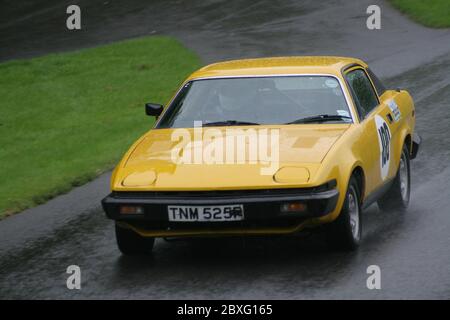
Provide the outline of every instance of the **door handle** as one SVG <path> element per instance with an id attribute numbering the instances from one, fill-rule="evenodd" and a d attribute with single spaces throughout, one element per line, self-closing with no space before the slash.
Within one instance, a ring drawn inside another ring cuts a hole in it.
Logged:
<path id="1" fill-rule="evenodd" d="M 390 124 L 392 124 L 393 120 L 392 116 L 390 112 L 389 111 L 386 115 L 387 118 Z"/>

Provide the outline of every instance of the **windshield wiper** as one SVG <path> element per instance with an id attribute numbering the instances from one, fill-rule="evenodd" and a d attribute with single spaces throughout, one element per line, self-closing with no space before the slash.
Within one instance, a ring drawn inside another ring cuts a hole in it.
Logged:
<path id="1" fill-rule="evenodd" d="M 259 125 L 259 123 L 248 122 L 244 121 L 232 120 L 224 120 L 226 121 L 221 121 L 204 123 L 203 126 L 231 126 L 248 125 Z"/>
<path id="2" fill-rule="evenodd" d="M 309 117 L 301 118 L 291 122 L 285 123 L 288 124 L 293 124 L 310 123 L 316 122 L 337 121 L 341 121 L 352 120 L 352 118 L 348 116 L 345 116 L 333 114 L 321 114 L 323 115 L 318 115 Z"/>

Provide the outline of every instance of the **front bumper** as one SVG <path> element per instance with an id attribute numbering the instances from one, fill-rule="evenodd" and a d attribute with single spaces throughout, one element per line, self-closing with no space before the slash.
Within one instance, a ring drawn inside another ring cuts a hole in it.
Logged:
<path id="1" fill-rule="evenodd" d="M 320 187 L 299 189 L 234 190 L 229 191 L 151 192 L 114 192 L 102 200 L 102 206 L 108 218 L 118 221 L 120 225 L 132 229 L 142 236 L 155 237 L 172 237 L 208 235 L 279 234 L 293 233 L 301 229 L 306 220 L 323 216 L 329 214 L 335 209 L 340 194 L 334 185 L 327 184 Z M 241 221 L 199 222 L 174 222 L 168 220 L 168 205 L 175 205 L 185 206 L 190 205 L 205 206 L 226 205 L 243 204 L 245 219 Z M 301 202 L 306 204 L 307 210 L 303 212 L 280 212 L 281 204 Z M 143 208 L 143 214 L 120 214 L 120 206 L 139 206 Z"/>

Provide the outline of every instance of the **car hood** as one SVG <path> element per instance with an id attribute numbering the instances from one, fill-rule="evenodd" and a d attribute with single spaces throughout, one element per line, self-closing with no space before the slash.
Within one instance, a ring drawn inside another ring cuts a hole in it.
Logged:
<path id="1" fill-rule="evenodd" d="M 327 153 L 340 136 L 349 128 L 350 124 L 312 124 L 310 125 L 260 126 L 256 127 L 229 127 L 203 128 L 202 134 L 194 129 L 158 129 L 150 130 L 133 149 L 129 151 L 126 157 L 115 171 L 112 182 L 112 189 L 117 191 L 130 190 L 199 190 L 280 187 L 298 186 L 309 182 Z M 252 129 L 257 130 L 259 141 L 265 138 L 269 147 L 260 148 L 266 152 L 250 151 L 248 140 L 241 140 Z M 202 157 L 213 141 L 220 143 L 215 146 L 223 146 L 225 156 L 216 158 L 224 161 L 212 161 Z M 225 159 L 230 149 L 226 149 L 226 135 L 235 141 L 234 159 Z M 209 129 L 213 129 L 215 139 L 207 139 L 204 133 Z M 180 134 L 191 139 L 188 144 L 180 145 Z M 245 141 L 246 151 L 237 150 L 238 141 Z M 187 163 L 173 155 L 184 156 L 191 161 Z M 238 158 L 244 152 L 244 160 L 239 163 Z M 272 145 L 271 141 L 279 142 Z M 201 156 L 196 158 L 196 154 Z"/>

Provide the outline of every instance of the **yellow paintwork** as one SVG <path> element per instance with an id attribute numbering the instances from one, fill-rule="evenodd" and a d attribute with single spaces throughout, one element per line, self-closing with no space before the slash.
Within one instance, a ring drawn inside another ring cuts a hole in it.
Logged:
<path id="1" fill-rule="evenodd" d="M 152 170 L 146 170 L 144 171 L 134 172 L 127 176 L 122 182 L 122 186 L 127 187 L 138 187 L 144 185 L 152 185 L 156 180 L 156 171 Z"/>
<path id="2" fill-rule="evenodd" d="M 351 124 L 310 124 L 258 126 L 258 128 L 276 128 L 280 130 L 280 162 L 278 175 L 260 175 L 260 164 L 220 165 L 174 164 L 171 160 L 171 151 L 176 142 L 171 141 L 172 129 L 156 129 L 148 131 L 130 148 L 114 171 L 111 180 L 111 190 L 116 191 L 189 190 L 216 190 L 315 187 L 336 178 L 340 194 L 336 209 L 324 217 L 312 219 L 301 225 L 288 229 L 277 228 L 253 231 L 246 230 L 216 231 L 212 234 L 282 234 L 298 231 L 305 227 L 309 227 L 333 221 L 340 213 L 344 200 L 349 179 L 353 172 L 358 167 L 362 169 L 364 176 L 363 199 L 395 176 L 398 168 L 402 148 L 407 138 L 412 136 L 415 124 L 413 100 L 408 92 L 387 90 L 379 99 L 381 104 L 363 121 L 357 119 Z M 335 57 L 288 57 L 286 58 L 269 58 L 231 61 L 213 64 L 200 69 L 187 78 L 185 82 L 201 78 L 270 75 L 309 74 L 323 74 L 334 75 L 342 81 L 345 95 L 352 97 L 342 74 L 342 69 L 351 64 L 357 64 L 365 68 L 366 64 L 359 59 Z M 388 123 L 386 116 L 390 110 L 387 104 L 391 99 L 395 101 L 401 113 L 400 120 L 389 125 L 391 133 L 391 159 L 387 176 L 382 180 L 380 164 L 380 150 L 377 130 L 374 118 L 379 115 Z M 181 233 L 167 232 L 150 232 L 128 225 L 142 236 L 172 236 L 208 234 L 208 232 L 185 231 Z M 350 108 L 356 116 L 357 110 L 350 97 Z M 128 184 L 123 182 L 129 175 L 133 176 Z M 217 128 L 222 131 L 227 128 Z"/>
<path id="3" fill-rule="evenodd" d="M 187 80 L 191 80 L 201 78 L 220 77 L 243 76 L 268 75 L 311 74 L 329 74 L 341 76 L 341 69 L 347 65 L 355 63 L 359 64 L 365 67 L 368 67 L 364 62 L 358 59 L 341 57 L 306 57 L 280 57 L 270 58 L 250 59 L 236 60 L 216 63 L 204 67 L 193 73 Z"/>
<path id="4" fill-rule="evenodd" d="M 293 181 L 280 183 L 275 181 L 272 175 L 261 175 L 260 170 L 262 165 L 249 163 L 228 165 L 174 164 L 171 158 L 171 151 L 178 142 L 170 140 L 173 129 L 150 130 L 132 149 L 124 158 L 113 178 L 112 190 L 119 191 L 184 190 L 213 190 L 275 188 L 294 187 L 302 185 L 297 181 Z M 280 130 L 280 168 L 287 167 L 287 168 L 299 166 L 309 170 L 309 179 L 303 185 L 309 185 L 316 174 L 323 159 L 335 141 L 349 128 L 350 124 L 316 125 L 305 125 L 257 126 L 261 129 L 266 128 L 271 129 L 276 128 Z M 151 184 L 143 184 L 139 187 L 124 186 L 122 182 L 130 175 L 149 171 L 153 170 L 157 172 L 157 179 Z M 226 128 L 217 128 L 217 129 L 225 132 Z M 241 130 L 249 127 L 241 126 Z M 188 129 L 191 133 L 194 129 Z"/>
<path id="5" fill-rule="evenodd" d="M 281 167 L 273 176 L 274 182 L 282 184 L 288 184 L 292 183 L 299 184 L 299 183 L 304 184 L 308 182 L 310 178 L 310 173 L 308 169 L 304 167 L 292 166 L 286 165 L 288 166 Z"/>

